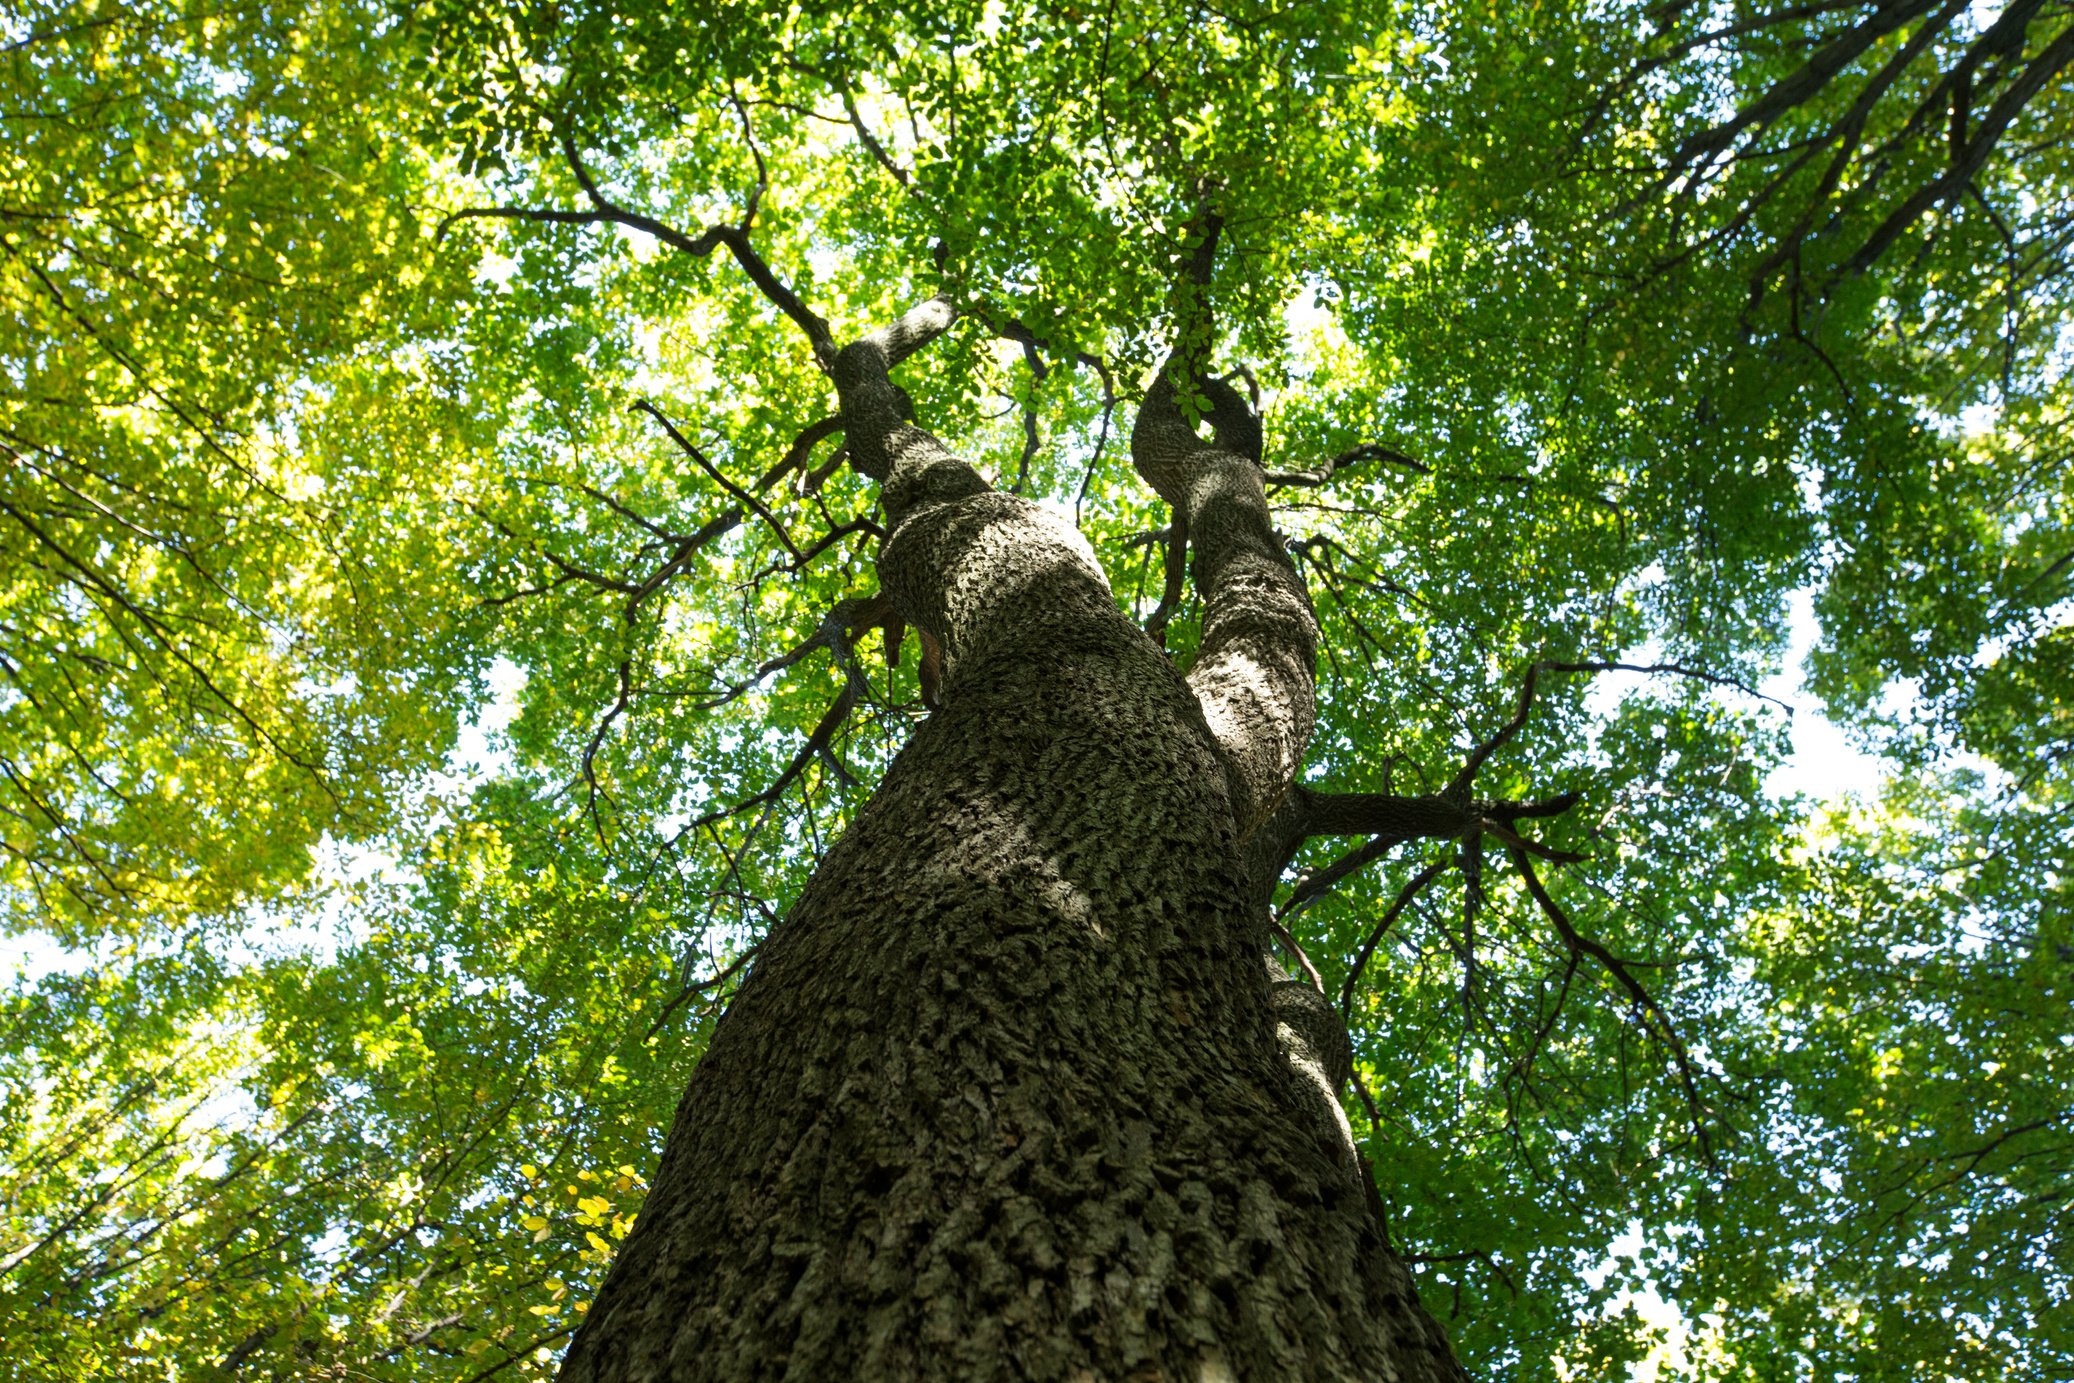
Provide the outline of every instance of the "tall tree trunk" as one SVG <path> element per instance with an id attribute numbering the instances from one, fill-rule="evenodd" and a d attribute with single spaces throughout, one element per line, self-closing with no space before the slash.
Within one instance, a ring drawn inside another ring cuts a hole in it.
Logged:
<path id="1" fill-rule="evenodd" d="M 1034 504 L 997 492 L 917 426 L 887 370 L 950 322 L 949 307 L 933 302 L 840 353 L 834 364 L 852 462 L 880 483 L 890 525 L 880 575 L 899 612 L 941 645 L 940 708 L 914 733 L 866 810 L 769 936 L 685 1094 L 646 1205 L 563 1367 L 568 1383 L 662 1379 L 1458 1379 L 1461 1371 L 1390 1247 L 1312 1040 L 1278 1023 L 1262 913 L 1243 846 L 1287 793 L 1310 728 L 1313 621 L 1300 583 L 1270 528 L 1259 472 L 1213 415 L 1222 445 L 1202 443 L 1176 406 L 1191 373 L 1178 351 L 1151 392 L 1133 440 L 1136 462 L 1191 532 L 1207 612 L 1203 648 L 1189 679 L 1117 608 L 1097 561 L 1072 525 Z"/>

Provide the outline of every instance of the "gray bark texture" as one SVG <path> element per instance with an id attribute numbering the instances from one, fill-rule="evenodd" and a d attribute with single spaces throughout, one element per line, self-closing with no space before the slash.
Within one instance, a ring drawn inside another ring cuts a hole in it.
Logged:
<path id="1" fill-rule="evenodd" d="M 941 645 L 940 705 L 903 750 L 868 807 L 767 939 L 685 1093 L 645 1207 L 563 1365 L 566 1383 L 666 1380 L 1454 1380 L 1464 1376 L 1394 1254 L 1337 1104 L 1346 1040 L 1322 997 L 1264 965 L 1268 928 L 1246 843 L 1287 797 L 1311 726 L 1314 625 L 1302 584 L 1272 530 L 1255 457 L 1200 437 L 1178 409 L 1179 355 L 1151 389 L 1132 446 L 1139 470 L 1188 526 L 1206 619 L 1201 651 L 1187 677 L 1119 609 L 1087 544 L 1065 519 L 990 486 L 912 421 L 888 369 L 950 322 L 949 307 L 931 302 L 833 360 L 852 463 L 879 482 L 890 525 L 879 574 L 899 613 Z"/>

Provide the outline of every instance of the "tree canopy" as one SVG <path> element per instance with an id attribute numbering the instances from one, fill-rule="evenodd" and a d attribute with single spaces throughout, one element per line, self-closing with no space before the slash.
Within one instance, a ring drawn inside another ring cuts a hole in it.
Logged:
<path id="1" fill-rule="evenodd" d="M 0 916 L 27 963 L 0 1006 L 0 1335 L 22 1377 L 545 1377 L 633 1218 L 677 1093 L 757 943 L 926 711 L 924 654 L 874 590 L 875 495 L 849 470 L 818 340 L 847 339 L 940 292 L 959 322 L 901 372 L 916 407 L 1008 487 L 1075 518 L 1126 605 L 1185 664 L 1199 620 L 1123 441 L 1176 317 L 1175 281 L 1217 206 L 1216 351 L 1261 403 L 1270 494 L 1323 629 L 1311 787 L 1437 794 L 1473 764 L 1479 796 L 1527 806 L 1501 837 L 1311 848 L 1276 895 L 1289 955 L 1346 1013 L 1361 1093 L 1351 1113 L 1396 1238 L 1472 1373 L 1523 1379 L 1607 1376 L 1646 1358 L 1664 1379 L 2070 1377 L 2074 1094 L 2068 796 L 2074 789 L 2073 10 L 2063 3 L 1115 4 L 1029 0 L 871 6 L 316 0 L 288 6 L 17 0 L 0 32 Z M 1759 686 L 1836 720 L 1883 768 L 1876 794 L 1796 794 L 1777 787 L 1796 724 Z M 1786 666 L 1796 604 L 1820 624 L 1804 669 Z"/>

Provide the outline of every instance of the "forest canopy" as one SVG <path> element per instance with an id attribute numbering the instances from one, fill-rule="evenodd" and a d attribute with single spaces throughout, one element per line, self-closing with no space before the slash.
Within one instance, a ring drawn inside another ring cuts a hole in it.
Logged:
<path id="1" fill-rule="evenodd" d="M 19 1377 L 547 1378 L 635 1217 L 678 1096 L 756 948 L 923 717 L 929 667 L 876 588 L 877 495 L 850 467 L 814 328 L 845 341 L 940 293 L 957 323 L 900 369 L 915 408 L 993 479 L 1078 524 L 1123 607 L 1185 666 L 1202 631 L 1163 509 L 1128 464 L 1129 426 L 1175 327 L 1177 275 L 1217 207 L 1214 350 L 1261 413 L 1268 497 L 1321 625 L 1310 789 L 1440 795 L 1471 764 L 1480 797 L 1521 809 L 1483 838 L 1312 842 L 1275 894 L 1285 962 L 1341 1009 L 1355 1048 L 1351 1120 L 1397 1244 L 1472 1375 L 1500 1378 L 2023 1380 L 2074 1377 L 2074 1021 L 2074 464 L 2074 8 L 2065 3 L 1103 4 L 1033 0 L 881 5 L 313 0 L 297 5 L 13 1 L 0 20 L 0 922 L 19 973 L 0 996 L 0 1335 Z M 1781 771 L 1827 721 L 1879 767 L 1863 792 Z"/>

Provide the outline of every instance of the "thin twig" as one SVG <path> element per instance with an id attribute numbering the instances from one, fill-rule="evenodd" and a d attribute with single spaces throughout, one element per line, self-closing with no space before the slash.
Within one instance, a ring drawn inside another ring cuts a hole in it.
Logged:
<path id="1" fill-rule="evenodd" d="M 1406 883 L 1380 919 L 1364 939 L 1342 988 L 1339 1004 L 1343 1019 L 1351 1021 L 1351 1004 L 1355 989 L 1379 942 L 1399 915 L 1427 886 L 1450 866 L 1451 861 L 1444 859 L 1429 866 Z"/>
<path id="2" fill-rule="evenodd" d="M 738 501 L 748 507 L 764 520 L 798 565 L 804 565 L 805 560 L 800 550 L 775 516 L 754 494 L 736 484 L 675 426 L 673 422 L 650 402 L 643 400 L 633 404 L 633 410 L 646 413 L 660 423 L 674 442 L 710 477 Z"/>

